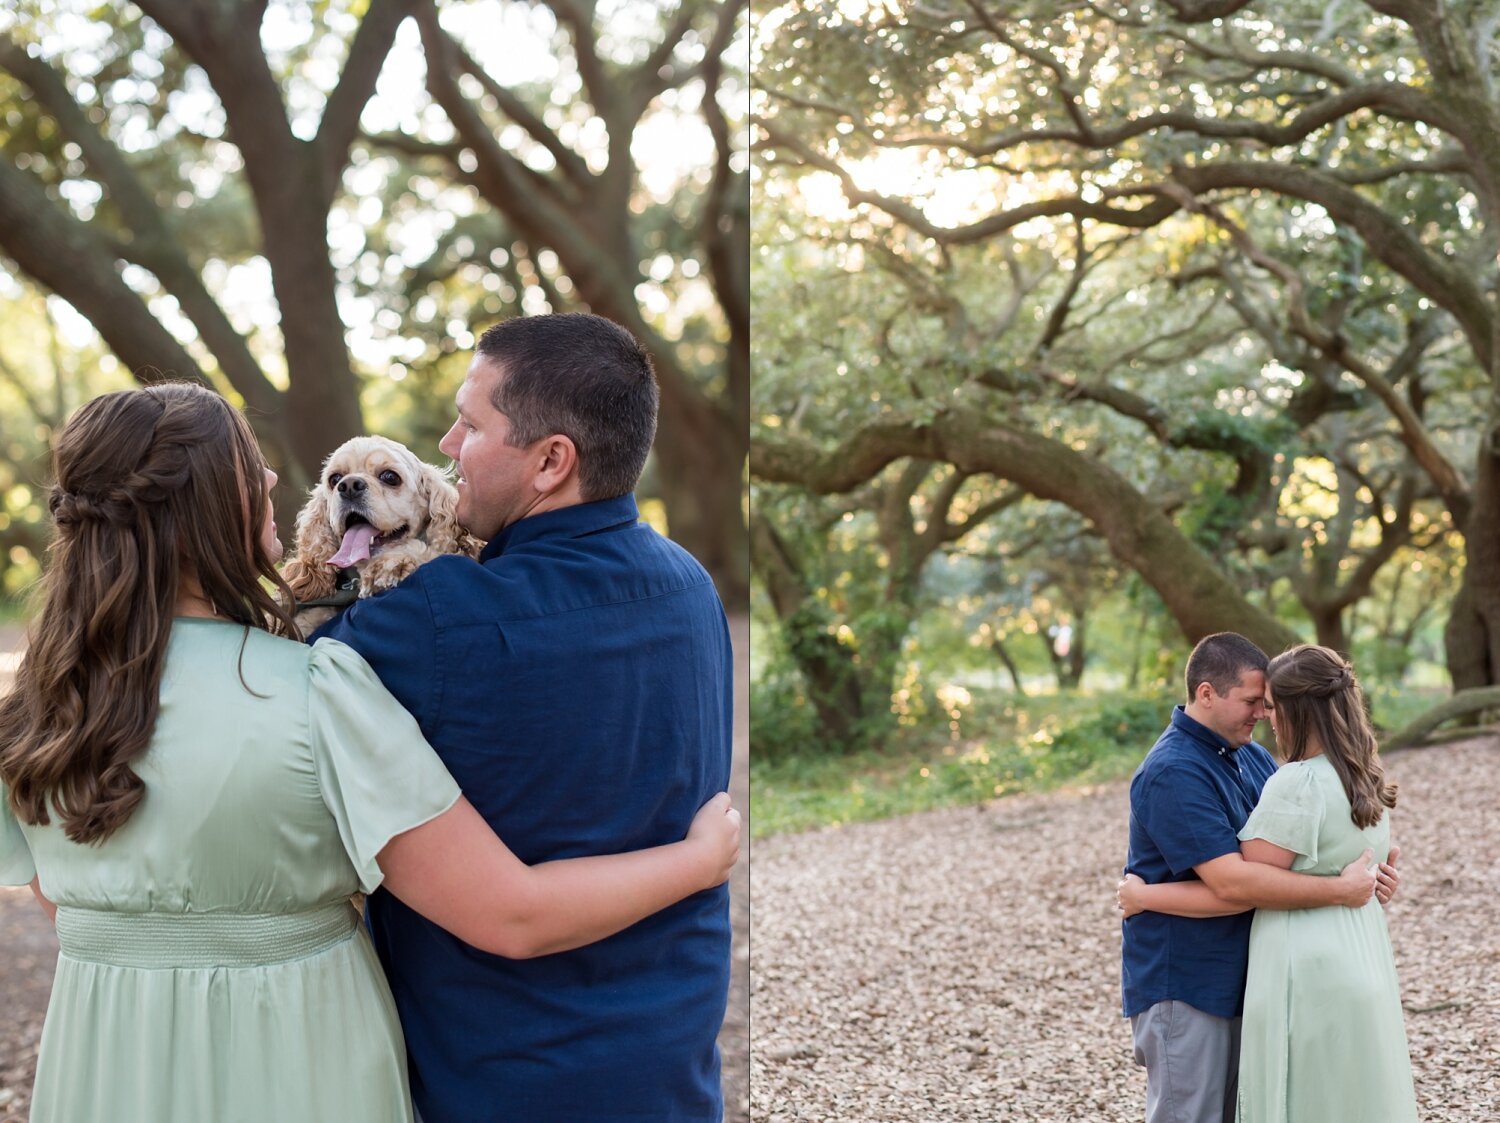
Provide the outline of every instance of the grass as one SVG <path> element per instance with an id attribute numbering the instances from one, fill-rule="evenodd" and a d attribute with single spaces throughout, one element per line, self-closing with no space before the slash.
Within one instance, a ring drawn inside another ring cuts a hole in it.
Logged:
<path id="1" fill-rule="evenodd" d="M 754 838 L 885 818 L 945 807 L 975 805 L 1014 794 L 1127 779 L 1164 727 L 1177 696 L 1124 693 L 1058 694 L 1023 698 L 1000 692 L 973 695 L 946 729 L 903 729 L 881 750 L 843 754 L 802 750 L 776 755 L 756 747 L 756 721 L 752 715 L 751 785 Z M 1372 712 L 1380 729 L 1396 729 L 1444 696 L 1443 690 L 1376 690 L 1371 695 Z"/>

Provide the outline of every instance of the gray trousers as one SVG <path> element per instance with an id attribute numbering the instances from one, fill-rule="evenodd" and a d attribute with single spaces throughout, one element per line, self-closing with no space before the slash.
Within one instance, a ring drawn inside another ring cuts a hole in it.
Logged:
<path id="1" fill-rule="evenodd" d="M 1147 1070 L 1146 1123 L 1235 1123 L 1241 1018 L 1224 1019 L 1203 1012 L 1182 1001 L 1170 1000 L 1156 1004 L 1131 1018 L 1135 1061 Z"/>

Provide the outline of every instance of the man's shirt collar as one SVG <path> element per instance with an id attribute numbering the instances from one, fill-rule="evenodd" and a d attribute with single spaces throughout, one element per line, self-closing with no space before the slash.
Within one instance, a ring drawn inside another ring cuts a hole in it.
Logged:
<path id="1" fill-rule="evenodd" d="M 519 545 L 545 537 L 582 537 L 619 526 L 635 524 L 640 517 L 633 493 L 614 498 L 577 504 L 526 517 L 502 529 L 482 550 L 479 561 L 486 562 Z"/>
<path id="2" fill-rule="evenodd" d="M 1217 755 L 1225 756 L 1231 759 L 1241 746 L 1232 744 L 1215 732 L 1187 715 L 1184 706 L 1180 704 L 1174 708 L 1171 723 L 1173 728 Z"/>

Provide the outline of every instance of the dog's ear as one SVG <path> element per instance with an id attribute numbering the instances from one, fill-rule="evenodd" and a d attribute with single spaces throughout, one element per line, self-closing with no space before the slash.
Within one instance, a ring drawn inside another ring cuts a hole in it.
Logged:
<path id="1" fill-rule="evenodd" d="M 468 534 L 457 521 L 456 512 L 458 492 L 443 472 L 424 462 L 421 466 L 422 485 L 427 494 L 428 510 L 428 525 L 424 538 L 431 547 L 442 553 L 462 553 L 476 558 L 483 545 L 479 540 Z"/>
<path id="2" fill-rule="evenodd" d="M 282 569 L 282 576 L 299 602 L 330 596 L 334 590 L 336 571 L 326 563 L 337 553 L 340 542 L 330 525 L 328 488 L 320 481 L 311 491 L 309 500 L 299 513 L 296 524 L 295 555 Z"/>

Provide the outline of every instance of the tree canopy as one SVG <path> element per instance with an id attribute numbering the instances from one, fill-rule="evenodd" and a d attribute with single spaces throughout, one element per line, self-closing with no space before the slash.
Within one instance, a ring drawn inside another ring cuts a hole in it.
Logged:
<path id="1" fill-rule="evenodd" d="M 1047 558 L 1090 538 L 1168 613 L 1182 641 L 1234 629 L 1274 651 L 1299 638 L 1394 652 L 1432 621 L 1434 598 L 1447 618 L 1446 664 L 1458 687 L 1488 685 L 1500 671 L 1500 580 L 1491 532 L 1496 512 L 1495 299 L 1495 19 L 1482 4 L 1169 2 L 998 5 L 970 0 L 903 7 L 847 1 L 783 4 L 761 19 L 755 50 L 758 171 L 764 187 L 755 227 L 755 306 L 783 311 L 758 318 L 751 474 L 767 511 L 806 495 L 857 514 L 867 488 L 888 486 L 913 463 L 946 466 L 978 521 L 948 520 L 947 557 L 988 556 L 1043 589 Z M 817 566 L 828 556 L 810 541 L 802 607 L 833 611 Z M 1100 556 L 1079 555 L 1083 573 L 1107 574 Z M 841 649 L 858 655 L 860 631 L 851 624 Z"/>

